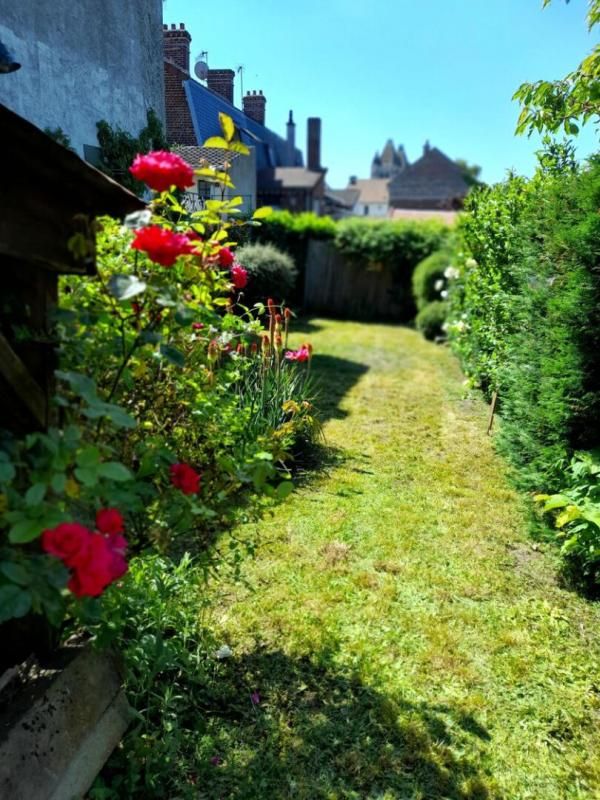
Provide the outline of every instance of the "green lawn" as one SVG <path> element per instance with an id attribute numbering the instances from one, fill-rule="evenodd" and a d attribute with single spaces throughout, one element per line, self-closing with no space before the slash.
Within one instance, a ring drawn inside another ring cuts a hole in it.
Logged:
<path id="1" fill-rule="evenodd" d="M 212 778 L 199 796 L 245 800 L 281 798 L 365 798 L 416 800 L 475 798 L 553 800 L 600 797 L 600 608 L 559 587 L 553 551 L 529 540 L 523 503 L 508 485 L 503 464 L 486 435 L 487 409 L 478 398 L 465 399 L 462 376 L 449 350 L 426 342 L 415 332 L 398 327 L 312 320 L 296 338 L 311 339 L 315 347 L 314 370 L 321 377 L 326 440 L 332 451 L 331 464 L 305 482 L 288 502 L 256 527 L 262 545 L 256 559 L 243 567 L 250 585 L 217 583 L 211 591 L 210 623 L 234 654 L 223 662 L 221 700 L 209 713 L 205 732 L 216 752 Z"/>

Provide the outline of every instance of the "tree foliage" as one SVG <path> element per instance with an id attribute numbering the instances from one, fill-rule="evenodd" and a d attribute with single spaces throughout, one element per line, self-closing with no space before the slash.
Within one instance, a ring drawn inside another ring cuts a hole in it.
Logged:
<path id="1" fill-rule="evenodd" d="M 517 134 L 537 132 L 556 133 L 562 129 L 567 135 L 576 135 L 581 125 L 591 120 L 600 123 L 600 45 L 596 45 L 592 51 L 579 65 L 576 69 L 560 80 L 552 81 L 539 80 L 535 82 L 522 83 L 512 98 L 519 101 L 521 108 L 516 130 Z M 600 0 L 590 0 L 587 17 L 589 31 L 600 22 Z M 548 6 L 552 0 L 544 0 L 543 7 Z"/>

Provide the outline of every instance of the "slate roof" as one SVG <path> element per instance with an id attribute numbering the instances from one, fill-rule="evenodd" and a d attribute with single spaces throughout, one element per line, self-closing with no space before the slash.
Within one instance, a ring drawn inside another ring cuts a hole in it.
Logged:
<path id="1" fill-rule="evenodd" d="M 278 167 L 259 170 L 257 178 L 261 191 L 272 189 L 314 189 L 323 177 L 323 173 L 319 172 L 311 171 L 303 167 Z"/>
<path id="2" fill-rule="evenodd" d="M 291 158 L 286 139 L 248 117 L 224 98 L 196 81 L 190 79 L 183 82 L 197 140 L 200 144 L 212 136 L 221 135 L 218 116 L 221 111 L 232 118 L 240 134 L 241 141 L 256 148 L 257 168 L 262 169 L 288 166 L 295 167 L 303 167 L 303 158 L 300 150 L 296 147 Z"/>
<path id="3" fill-rule="evenodd" d="M 170 148 L 193 167 L 197 168 L 207 160 L 210 167 L 217 169 L 222 169 L 226 160 L 230 163 L 240 157 L 240 153 L 226 151 L 220 148 L 208 148 L 199 146 L 187 145 L 174 145 Z"/>
<path id="4" fill-rule="evenodd" d="M 456 200 L 462 200 L 468 192 L 469 188 L 462 175 L 461 168 L 438 149 L 426 146 L 425 151 L 421 158 L 390 181 L 389 190 L 391 204 L 408 208 L 414 203 L 416 208 L 427 206 L 433 208 L 448 206 Z"/>
<path id="5" fill-rule="evenodd" d="M 339 190 L 327 188 L 325 194 L 327 198 L 332 200 L 336 204 L 348 209 L 352 209 L 359 198 L 360 193 L 358 189 L 350 188 Z"/>
<path id="6" fill-rule="evenodd" d="M 359 195 L 358 202 L 365 204 L 377 203 L 380 204 L 387 204 L 389 201 L 389 189 L 388 191 L 389 180 L 385 178 L 373 178 L 369 179 L 359 179 L 354 183 L 347 187 L 348 190 L 353 190 L 358 191 Z"/>

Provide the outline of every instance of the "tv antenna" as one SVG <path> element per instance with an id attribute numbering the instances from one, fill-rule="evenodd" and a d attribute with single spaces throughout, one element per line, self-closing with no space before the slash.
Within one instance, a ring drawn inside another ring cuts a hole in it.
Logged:
<path id="1" fill-rule="evenodd" d="M 199 55 L 196 60 L 194 68 L 194 72 L 196 76 L 199 80 L 204 81 L 207 79 L 209 70 L 207 61 L 208 59 L 208 51 L 202 51 Z"/>
<path id="2" fill-rule="evenodd" d="M 244 65 L 240 65 L 236 68 L 236 72 L 240 77 L 241 100 L 241 106 L 243 106 L 244 91 L 243 90 L 243 73 L 245 68 Z"/>

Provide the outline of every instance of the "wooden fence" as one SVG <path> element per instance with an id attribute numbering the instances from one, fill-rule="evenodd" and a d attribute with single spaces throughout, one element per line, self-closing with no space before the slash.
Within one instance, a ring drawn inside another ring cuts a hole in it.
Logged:
<path id="1" fill-rule="evenodd" d="M 395 285 L 391 271 L 383 268 L 375 269 L 349 263 L 343 256 L 338 253 L 330 242 L 311 240 L 308 247 L 305 269 L 304 306 L 306 311 L 330 315 L 336 317 L 365 320 L 383 319 L 394 320 L 402 319 L 403 307 L 399 301 L 399 287 Z"/>

